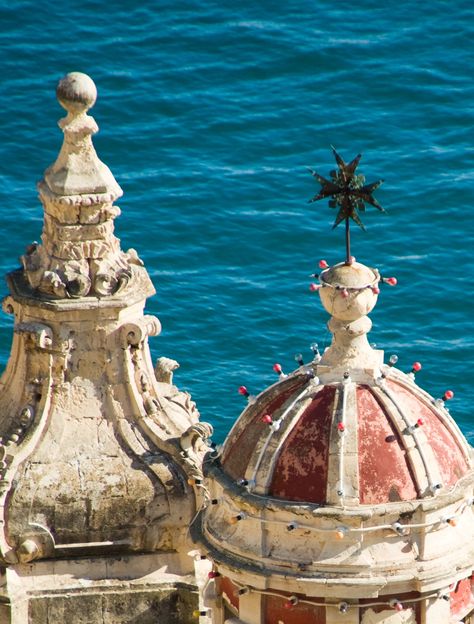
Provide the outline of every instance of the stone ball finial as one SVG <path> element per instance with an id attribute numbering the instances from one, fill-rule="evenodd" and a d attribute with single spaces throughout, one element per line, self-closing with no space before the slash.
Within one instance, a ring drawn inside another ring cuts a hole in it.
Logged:
<path id="1" fill-rule="evenodd" d="M 320 280 L 323 286 L 319 291 L 320 296 L 323 306 L 332 317 L 345 322 L 352 322 L 368 314 L 376 304 L 377 298 L 377 287 L 380 280 L 380 276 L 377 270 L 369 268 L 362 264 L 355 262 L 349 265 L 341 263 L 327 269 L 320 276 Z"/>
<path id="2" fill-rule="evenodd" d="M 76 115 L 87 111 L 95 104 L 97 97 L 97 89 L 95 84 L 89 76 L 80 72 L 73 72 L 66 74 L 59 82 L 56 91 L 57 98 L 61 106 L 71 114 Z"/>

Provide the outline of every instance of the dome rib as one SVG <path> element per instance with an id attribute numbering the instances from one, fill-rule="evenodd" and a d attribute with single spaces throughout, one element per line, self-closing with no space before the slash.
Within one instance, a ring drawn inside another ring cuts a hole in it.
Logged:
<path id="1" fill-rule="evenodd" d="M 406 427 L 399 413 L 377 386 L 363 385 L 357 388 L 358 398 L 357 404 L 358 416 L 359 442 L 360 498 L 361 504 L 373 504 L 415 499 L 418 495 L 416 469 L 420 472 L 417 478 L 426 480 L 425 472 L 412 454 L 415 448 L 414 441 L 404 434 Z"/>
<path id="2" fill-rule="evenodd" d="M 393 368 L 393 372 L 390 376 L 389 380 L 409 392 L 413 392 L 413 388 L 416 387 L 417 398 L 444 426 L 452 439 L 453 438 L 462 454 L 467 465 L 470 469 L 473 464 L 471 455 L 468 444 L 459 427 L 448 411 L 444 406 L 442 400 L 438 406 L 428 393 L 418 386 L 414 386 L 412 382 L 407 382 L 407 376 Z"/>
<path id="3" fill-rule="evenodd" d="M 445 487 L 451 487 L 469 470 L 469 465 L 459 447 L 458 441 L 451 434 L 450 430 L 446 426 L 447 421 L 443 416 L 441 409 L 434 409 L 433 400 L 429 406 L 419 400 L 418 394 L 413 393 L 413 389 L 403 387 L 399 384 L 390 382 L 393 387 L 392 391 L 397 393 L 397 399 L 408 413 L 412 413 L 421 418 L 424 424 L 416 433 L 423 431 L 429 443 L 427 447 L 433 458 L 433 462 L 440 474 L 440 482 Z"/>
<path id="4" fill-rule="evenodd" d="M 294 398 L 290 396 L 282 407 L 281 415 L 274 419 L 274 423 L 279 423 L 277 430 L 273 425 L 267 430 L 264 441 L 254 463 L 250 460 L 246 476 L 249 481 L 255 484 L 255 492 L 259 494 L 267 494 L 270 489 L 274 473 L 282 447 L 298 421 L 312 402 L 323 386 L 316 386 L 313 379 L 309 379 L 304 389 Z"/>
<path id="5" fill-rule="evenodd" d="M 425 434 L 415 429 L 411 430 L 411 435 L 407 435 L 414 423 L 408 416 L 395 395 L 385 382 L 379 384 L 381 392 L 388 400 L 399 415 L 401 419 L 397 419 L 398 432 L 405 447 L 408 450 L 415 479 L 415 483 L 419 493 L 422 497 L 435 494 L 442 486 L 441 478 L 436 459 L 428 442 Z M 384 403 L 387 413 L 393 414 L 393 410 L 388 410 L 386 400 Z M 411 438 L 413 445 L 408 445 Z M 402 422 L 403 428 L 399 427 Z"/>
<path id="6" fill-rule="evenodd" d="M 326 503 L 332 505 L 357 505 L 359 501 L 358 437 L 358 432 L 355 390 L 356 386 L 348 377 L 344 377 L 342 383 L 336 385 L 336 392 L 334 400 L 334 412 L 329 441 L 328 468 L 328 475 L 326 491 Z"/>
<path id="7" fill-rule="evenodd" d="M 268 492 L 269 496 L 295 501 L 320 504 L 326 504 L 327 478 L 328 472 L 329 434 L 334 418 L 334 407 L 336 392 L 336 386 L 324 386 L 316 395 L 304 411 L 298 413 L 298 417 L 282 445 L 278 448 L 278 456 L 275 462 L 271 484 Z"/>
<path id="8" fill-rule="evenodd" d="M 307 375 L 296 375 L 280 380 L 258 395 L 243 411 L 230 432 L 223 447 L 222 460 L 228 474 L 236 480 L 244 478 L 247 466 L 254 452 L 255 445 L 266 425 L 261 422 L 262 415 L 271 414 L 280 408 L 290 396 L 308 380 Z"/>

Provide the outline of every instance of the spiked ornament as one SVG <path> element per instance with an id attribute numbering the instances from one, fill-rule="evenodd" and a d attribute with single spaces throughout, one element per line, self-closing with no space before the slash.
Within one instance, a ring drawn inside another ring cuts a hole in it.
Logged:
<path id="1" fill-rule="evenodd" d="M 346 226 L 346 249 L 347 253 L 346 264 L 351 264 L 349 219 L 351 219 L 365 231 L 365 227 L 359 216 L 359 211 L 365 211 L 366 204 L 370 204 L 382 212 L 386 212 L 372 194 L 383 183 L 383 179 L 370 184 L 365 184 L 365 177 L 361 174 L 356 174 L 357 167 L 361 158 L 361 153 L 347 164 L 333 147 L 332 149 L 339 169 L 330 171 L 330 180 L 326 179 L 315 171 L 308 169 L 321 186 L 321 190 L 308 202 L 311 203 L 329 197 L 329 206 L 333 208 L 339 207 L 333 229 L 340 223 L 345 220 Z"/>

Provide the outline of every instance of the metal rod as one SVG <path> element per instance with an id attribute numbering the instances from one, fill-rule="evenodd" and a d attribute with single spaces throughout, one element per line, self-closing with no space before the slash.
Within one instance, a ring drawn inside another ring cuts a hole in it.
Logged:
<path id="1" fill-rule="evenodd" d="M 350 265 L 352 264 L 350 248 L 350 229 L 349 218 L 345 218 L 345 228 L 346 250 L 346 265 Z"/>

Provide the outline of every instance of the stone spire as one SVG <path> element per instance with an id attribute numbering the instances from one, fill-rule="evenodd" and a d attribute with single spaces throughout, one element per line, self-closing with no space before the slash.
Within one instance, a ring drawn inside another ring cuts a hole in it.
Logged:
<path id="1" fill-rule="evenodd" d="M 73 73 L 58 83 L 58 98 L 69 114 L 60 123 L 66 137 L 57 160 L 46 172 L 38 187 L 45 212 L 42 245 L 32 244 L 22 258 L 24 267 L 8 275 L 10 294 L 4 301 L 4 311 L 15 316 L 14 335 L 10 359 L 0 382 L 0 545 L 1 577 L 0 622 L 50 624 L 68 621 L 108 624 L 122 623 L 124 609 L 145 624 L 155 622 L 158 615 L 168 622 L 188 623 L 195 599 L 192 558 L 186 557 L 189 525 L 203 499 L 201 463 L 212 427 L 201 422 L 191 397 L 173 384 L 172 373 L 179 364 L 162 356 L 154 368 L 147 341 L 161 331 L 159 319 L 144 313 L 145 301 L 155 292 L 146 270 L 134 251 L 123 253 L 113 231 L 113 219 L 121 212 L 112 203 L 122 192 L 108 168 L 98 159 L 90 137 L 98 128 L 87 112 L 96 99 L 96 87 L 88 75 Z"/>
<path id="2" fill-rule="evenodd" d="M 59 82 L 57 89 L 58 102 L 67 110 L 67 116 L 58 122 L 64 134 L 64 141 L 56 162 L 48 168 L 38 186 L 40 197 L 44 207 L 44 224 L 42 238 L 42 245 L 32 244 L 22 258 L 25 274 L 31 287 L 40 293 L 58 298 L 75 298 L 87 296 L 104 297 L 117 294 L 138 278 L 133 266 L 142 265 L 134 249 L 125 254 L 121 251 L 119 241 L 114 235 L 114 219 L 120 215 L 120 209 L 112 203 L 122 195 L 122 191 L 108 167 L 99 159 L 92 143 L 92 135 L 99 131 L 96 121 L 86 113 L 95 104 L 97 92 L 94 82 L 85 74 L 75 72 L 69 74 Z"/>

